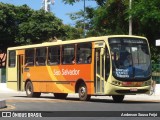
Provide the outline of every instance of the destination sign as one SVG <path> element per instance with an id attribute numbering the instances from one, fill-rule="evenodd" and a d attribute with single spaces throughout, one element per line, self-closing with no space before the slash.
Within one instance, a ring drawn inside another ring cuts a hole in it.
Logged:
<path id="1" fill-rule="evenodd" d="M 110 38 L 109 41 L 110 44 L 118 44 L 116 43 L 122 44 L 126 43 L 126 44 L 130 43 L 131 44 L 147 44 L 147 42 L 143 39 L 138 39 L 140 38 L 135 39 L 131 38 Z"/>

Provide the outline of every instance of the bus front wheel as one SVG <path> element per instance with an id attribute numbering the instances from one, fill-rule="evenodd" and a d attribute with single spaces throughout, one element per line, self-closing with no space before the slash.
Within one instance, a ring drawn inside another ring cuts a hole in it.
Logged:
<path id="1" fill-rule="evenodd" d="M 112 97 L 114 102 L 118 103 L 123 102 L 124 96 L 125 95 L 113 95 Z"/>
<path id="2" fill-rule="evenodd" d="M 33 86 L 31 82 L 29 82 L 31 81 L 27 82 L 26 87 L 26 91 L 27 97 L 40 97 L 41 93 L 39 92 L 34 92 Z"/>
<path id="3" fill-rule="evenodd" d="M 81 84 L 78 91 L 79 93 L 79 98 L 81 101 L 85 101 L 90 100 L 90 98 L 91 96 L 87 94 L 87 88 L 85 84 Z"/>

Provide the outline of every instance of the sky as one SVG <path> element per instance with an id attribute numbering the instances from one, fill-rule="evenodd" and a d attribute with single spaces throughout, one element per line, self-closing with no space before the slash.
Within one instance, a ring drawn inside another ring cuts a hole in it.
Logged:
<path id="1" fill-rule="evenodd" d="M 65 24 L 75 25 L 74 24 L 75 22 L 70 19 L 69 17 L 70 16 L 66 14 L 71 13 L 72 13 L 76 12 L 80 10 L 83 10 L 84 6 L 84 4 L 83 0 L 80 0 L 80 2 L 78 2 L 72 6 L 73 5 L 67 5 L 62 2 L 62 0 L 55 0 L 55 1 L 54 5 L 51 5 L 51 12 L 53 12 L 54 13 L 56 17 L 60 18 L 63 22 Z M 35 10 L 37 10 L 41 9 L 42 5 L 42 0 L 0 0 L 0 2 L 6 3 L 13 4 L 17 6 L 24 5 L 22 4 L 26 4 L 31 8 Z M 96 6 L 96 5 L 95 1 L 91 0 L 87 0 L 89 1 L 86 0 L 86 7 L 87 6 L 97 7 Z"/>

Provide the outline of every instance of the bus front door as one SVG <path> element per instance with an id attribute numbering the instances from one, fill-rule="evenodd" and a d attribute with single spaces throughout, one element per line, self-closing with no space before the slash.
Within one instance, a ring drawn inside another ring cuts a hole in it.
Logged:
<path id="1" fill-rule="evenodd" d="M 105 83 L 104 85 L 105 77 L 105 66 L 104 68 L 105 64 L 105 59 L 104 48 L 102 47 L 97 46 L 99 47 L 95 48 L 95 59 L 94 64 L 95 68 L 94 70 L 95 74 L 93 75 L 95 75 L 94 79 L 95 77 L 94 83 L 95 93 L 99 94 L 103 94 L 104 92 L 104 87 Z"/>

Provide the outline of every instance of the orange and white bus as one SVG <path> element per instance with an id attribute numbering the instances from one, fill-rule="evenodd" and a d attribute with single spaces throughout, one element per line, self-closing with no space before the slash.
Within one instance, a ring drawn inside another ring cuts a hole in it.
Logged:
<path id="1" fill-rule="evenodd" d="M 54 93 L 55 98 L 66 98 L 69 93 L 79 93 L 79 100 L 89 100 L 91 96 L 112 96 L 115 102 L 122 102 L 125 95 L 145 94 L 149 94 L 151 83 L 151 70 L 150 53 L 148 41 L 145 37 L 124 35 L 110 35 L 112 36 L 93 37 L 81 39 L 64 41 L 58 40 L 55 42 L 47 42 L 40 44 L 30 45 L 15 47 L 8 48 L 7 53 L 7 86 L 12 89 L 20 91 L 26 91 L 27 97 L 40 97 L 41 93 Z"/>

